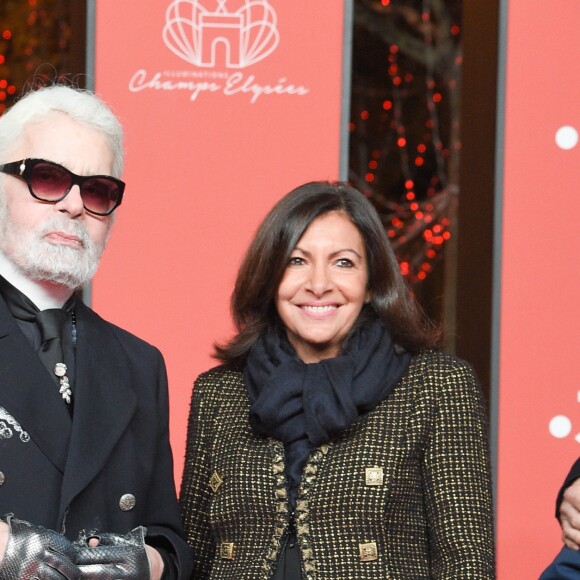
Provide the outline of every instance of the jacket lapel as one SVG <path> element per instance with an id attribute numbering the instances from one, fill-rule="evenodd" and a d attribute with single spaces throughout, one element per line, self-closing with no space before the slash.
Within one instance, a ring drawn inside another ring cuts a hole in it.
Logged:
<path id="1" fill-rule="evenodd" d="M 0 298 L 0 405 L 28 434 L 32 440 L 57 468 L 63 473 L 65 466 L 71 428 L 71 417 L 58 392 L 58 388 L 10 313 L 3 299 Z"/>
<path id="2" fill-rule="evenodd" d="M 79 301 L 76 309 L 77 321 L 77 336 L 74 420 L 61 499 L 61 514 L 65 510 L 71 500 L 87 486 L 105 466 L 111 453 L 118 443 L 133 415 L 137 404 L 137 397 L 131 386 L 131 377 L 124 354 L 124 348 L 112 330 L 112 327 Z"/>

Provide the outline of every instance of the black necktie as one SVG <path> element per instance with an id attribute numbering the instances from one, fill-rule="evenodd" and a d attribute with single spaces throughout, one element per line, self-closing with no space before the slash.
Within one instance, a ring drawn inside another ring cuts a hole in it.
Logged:
<path id="1" fill-rule="evenodd" d="M 70 402 L 70 388 L 69 379 L 74 376 L 75 343 L 70 328 L 74 315 L 76 297 L 74 293 L 61 309 L 51 309 L 40 312 L 34 303 L 25 295 L 0 275 L 0 294 L 5 301 L 8 308 L 31 345 L 38 353 L 42 361 L 55 381 L 61 389 L 61 396 L 65 401 Z M 55 363 L 64 363 L 66 359 L 66 376 L 60 377 L 55 374 Z M 72 404 L 68 409 L 72 414 Z M 65 387 L 62 391 L 64 382 Z M 63 358 L 63 349 L 65 354 Z"/>
<path id="2" fill-rule="evenodd" d="M 67 311 L 60 309 L 48 309 L 38 312 L 35 319 L 41 334 L 41 346 L 38 354 L 43 363 L 60 388 L 61 395 L 66 402 L 70 403 L 71 392 L 70 387 L 66 374 L 67 368 L 64 364 L 63 341 L 63 337 L 64 325 L 71 316 Z"/>

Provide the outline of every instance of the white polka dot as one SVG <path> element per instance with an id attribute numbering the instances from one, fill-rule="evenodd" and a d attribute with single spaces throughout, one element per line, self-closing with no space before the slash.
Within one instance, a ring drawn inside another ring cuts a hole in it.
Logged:
<path id="1" fill-rule="evenodd" d="M 570 419 L 567 417 L 562 415 L 558 415 L 553 417 L 550 421 L 549 426 L 549 431 L 552 436 L 556 438 L 563 438 L 569 435 L 571 431 L 572 425 Z"/>
<path id="2" fill-rule="evenodd" d="M 564 150 L 568 150 L 573 148 L 577 145 L 579 138 L 578 131 L 574 127 L 566 125 L 568 126 L 563 126 L 556 131 L 555 139 L 557 146 Z"/>

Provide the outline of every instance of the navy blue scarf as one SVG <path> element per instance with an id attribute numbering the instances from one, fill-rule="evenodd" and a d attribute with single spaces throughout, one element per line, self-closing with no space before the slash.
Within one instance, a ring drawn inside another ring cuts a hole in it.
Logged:
<path id="1" fill-rule="evenodd" d="M 254 344 L 248 356 L 244 373 L 251 405 L 249 421 L 253 429 L 260 434 L 275 437 L 284 443 L 286 454 L 286 472 L 289 479 L 292 503 L 295 498 L 302 471 L 311 451 L 344 430 L 362 415 L 372 410 L 389 395 L 409 365 L 410 354 L 394 344 L 390 334 L 379 321 L 373 321 L 355 331 L 346 344 L 341 355 L 315 363 L 307 364 L 301 361 L 288 341 L 285 332 L 270 330 Z"/>

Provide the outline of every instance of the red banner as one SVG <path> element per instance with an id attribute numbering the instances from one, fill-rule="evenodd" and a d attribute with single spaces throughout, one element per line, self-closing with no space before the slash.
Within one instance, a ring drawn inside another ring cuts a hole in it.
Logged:
<path id="1" fill-rule="evenodd" d="M 498 578 L 507 580 L 536 578 L 561 547 L 560 531 L 554 516 L 555 496 L 570 466 L 580 456 L 580 310 L 578 303 L 580 268 L 578 232 L 580 147 L 577 140 L 580 127 L 580 43 L 578 39 L 580 4 L 575 0 L 560 0 L 555 3 L 524 0 L 510 0 L 508 13 L 504 159 L 499 361 L 498 563 Z"/>
<path id="2" fill-rule="evenodd" d="M 213 342 L 230 337 L 229 300 L 239 262 L 258 223 L 278 198 L 305 180 L 339 178 L 344 7 L 338 0 L 188 0 L 103 0 L 96 3 L 96 89 L 117 112 L 126 128 L 126 193 L 111 240 L 93 288 L 93 305 L 100 314 L 158 346 L 166 357 L 170 382 L 172 433 L 177 481 L 181 474 L 187 412 L 194 377 L 216 363 L 210 357 Z"/>

